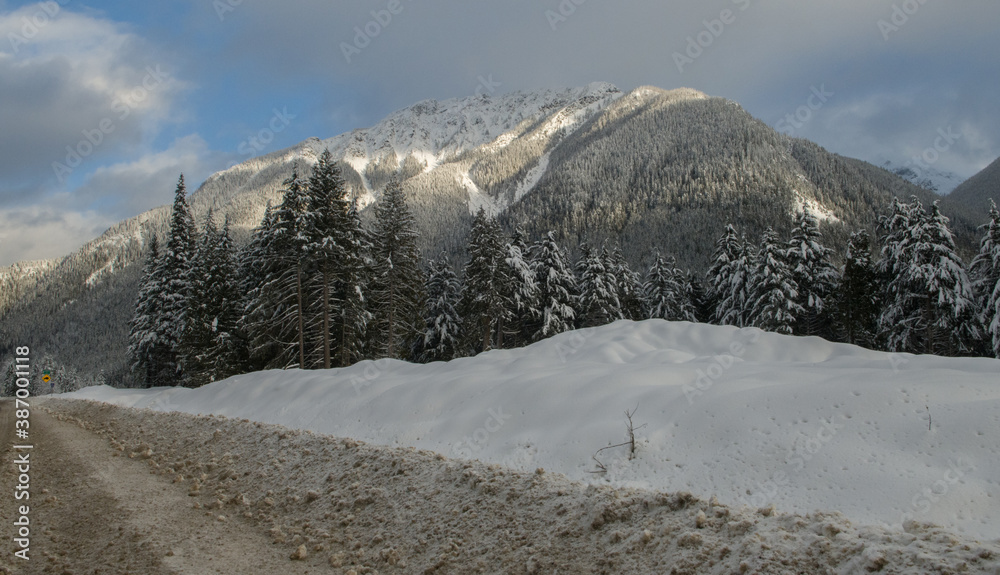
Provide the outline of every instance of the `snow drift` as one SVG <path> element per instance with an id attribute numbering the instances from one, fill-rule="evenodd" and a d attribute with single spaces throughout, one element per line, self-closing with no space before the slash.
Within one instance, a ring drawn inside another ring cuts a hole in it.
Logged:
<path id="1" fill-rule="evenodd" d="M 139 408 L 230 416 L 392 446 L 410 446 L 530 471 L 539 467 L 587 482 L 715 495 L 723 504 L 772 507 L 784 512 L 840 511 L 854 522 L 901 527 L 905 520 L 934 523 L 978 539 L 1000 539 L 1000 361 L 880 353 L 820 339 L 787 337 L 761 331 L 656 320 L 620 323 L 566 333 L 519 350 L 497 350 L 447 363 L 415 365 L 389 359 L 326 371 L 273 371 L 241 375 L 197 389 L 117 390 L 98 386 L 64 396 Z M 625 411 L 635 409 L 636 453 L 630 460 L 627 446 L 603 450 L 597 457 L 608 471 L 593 474 L 599 466 L 593 457 L 600 448 L 625 441 Z"/>

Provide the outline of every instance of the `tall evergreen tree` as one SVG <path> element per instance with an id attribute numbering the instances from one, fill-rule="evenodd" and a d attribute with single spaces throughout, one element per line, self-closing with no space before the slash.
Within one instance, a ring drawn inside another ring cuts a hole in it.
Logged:
<path id="1" fill-rule="evenodd" d="M 424 319 L 423 336 L 416 341 L 413 354 L 415 360 L 424 363 L 435 361 L 447 361 L 459 356 L 462 344 L 462 336 L 461 331 L 462 321 L 457 309 L 461 295 L 461 284 L 443 253 L 439 259 L 430 262 L 426 284 L 427 303 Z"/>
<path id="2" fill-rule="evenodd" d="M 619 298 L 620 288 L 613 269 L 609 269 L 610 257 L 606 248 L 601 251 L 588 250 L 584 254 L 577 268 L 582 271 L 579 278 L 580 294 L 580 306 L 581 312 L 580 327 L 591 327 L 605 325 L 623 318 L 621 303 Z"/>
<path id="3" fill-rule="evenodd" d="M 423 325 L 422 313 L 425 299 L 423 271 L 417 246 L 418 234 L 413 217 L 406 203 L 404 193 L 399 183 L 393 180 L 387 186 L 381 199 L 375 208 L 375 221 L 373 233 L 373 283 L 370 301 L 374 316 L 373 340 L 378 344 L 377 355 L 401 359 L 407 357 Z"/>
<path id="4" fill-rule="evenodd" d="M 461 309 L 465 326 L 465 333 L 470 338 L 470 346 L 474 352 L 486 351 L 503 342 L 497 342 L 498 332 L 502 332 L 503 327 L 511 318 L 511 304 L 504 296 L 512 279 L 510 268 L 506 263 L 507 254 L 501 231 L 495 219 L 486 216 L 485 212 L 481 207 L 474 220 L 469 236 L 469 260 L 465 268 Z"/>
<path id="5" fill-rule="evenodd" d="M 251 363 L 260 369 L 282 369 L 292 367 L 305 368 L 305 310 L 306 304 L 304 263 L 305 259 L 304 238 L 299 232 L 300 216 L 306 210 L 305 183 L 295 170 L 283 183 L 284 191 L 282 201 L 275 209 L 266 212 L 261 224 L 254 232 L 251 242 L 244 251 L 241 268 L 246 275 L 255 279 L 256 286 L 249 291 L 244 316 L 241 321 L 242 329 L 247 333 Z"/>
<path id="6" fill-rule="evenodd" d="M 171 351 L 167 337 L 164 332 L 163 311 L 164 280 L 158 238 L 154 235 L 150 241 L 150 245 L 143 269 L 133 316 L 130 322 L 129 349 L 128 354 L 131 359 L 131 370 L 145 387 L 174 385 L 175 369 L 170 363 Z"/>
<path id="7" fill-rule="evenodd" d="M 631 269 L 626 260 L 620 246 L 616 245 L 610 254 L 609 268 L 616 279 L 619 290 L 618 296 L 621 307 L 622 314 L 625 319 L 637 320 L 646 319 L 644 303 L 643 282 L 639 275 Z"/>
<path id="8" fill-rule="evenodd" d="M 870 347 L 874 346 L 879 308 L 879 292 L 878 275 L 872 261 L 870 237 L 866 231 L 861 230 L 852 234 L 848 245 L 842 277 L 832 298 L 832 311 L 834 323 L 839 336 L 848 343 Z"/>
<path id="9" fill-rule="evenodd" d="M 533 258 L 532 264 L 539 289 L 539 308 L 541 312 L 541 320 L 533 339 L 540 340 L 573 329 L 578 315 L 578 287 L 567 257 L 556 241 L 554 233 L 550 231 L 544 238 L 533 246 L 532 251 Z"/>
<path id="10" fill-rule="evenodd" d="M 710 322 L 720 325 L 732 325 L 742 327 L 748 325 L 748 317 L 752 304 L 750 300 L 753 287 L 751 282 L 755 264 L 753 253 L 745 239 L 738 236 L 734 227 L 730 223 L 726 229 L 725 233 L 717 242 L 713 262 L 706 275 L 708 307 L 712 310 Z"/>
<path id="11" fill-rule="evenodd" d="M 201 238 L 198 244 L 191 271 L 191 293 L 181 350 L 181 356 L 187 377 L 186 384 L 194 388 L 235 374 L 238 368 L 235 337 L 236 327 L 243 306 L 237 282 L 235 258 L 229 231 L 229 222 L 227 217 L 222 230 L 216 228 L 211 209 L 206 217 Z"/>
<path id="12" fill-rule="evenodd" d="M 675 267 L 675 262 L 673 258 L 664 259 L 657 253 L 647 275 L 643 290 L 646 309 L 645 317 L 664 319 L 670 321 L 697 321 L 696 311 L 692 302 L 686 277 L 683 271 Z"/>
<path id="13" fill-rule="evenodd" d="M 162 327 L 158 328 L 164 339 L 165 347 L 168 351 L 167 362 L 175 374 L 174 385 L 183 383 L 184 375 L 179 355 L 179 349 L 185 326 L 188 302 L 191 292 L 192 261 L 194 257 L 197 237 L 197 232 L 186 199 L 186 189 L 183 176 L 181 174 L 175 193 L 175 197 L 171 215 L 169 233 L 162 259 L 162 312 L 161 317 Z"/>
<path id="14" fill-rule="evenodd" d="M 185 386 L 198 387 L 210 382 L 208 365 L 209 361 L 207 354 L 214 340 L 214 320 L 218 317 L 214 289 L 217 282 L 215 276 L 215 247 L 220 241 L 220 234 L 215 224 L 213 211 L 210 209 L 205 218 L 200 236 L 191 259 L 188 279 L 189 291 L 184 329 L 178 348 L 178 353 L 185 375 Z"/>
<path id="15" fill-rule="evenodd" d="M 299 214 L 298 227 L 304 243 L 306 271 L 310 277 L 306 288 L 312 308 L 306 313 L 310 320 L 308 330 L 309 365 L 329 368 L 333 366 L 336 349 L 343 348 L 343 329 L 336 329 L 338 310 L 343 316 L 343 302 L 346 267 L 352 254 L 347 253 L 354 247 L 349 245 L 350 226 L 345 184 L 339 168 L 328 149 L 321 154 L 313 168 L 305 193 L 307 199 L 305 209 Z"/>
<path id="16" fill-rule="evenodd" d="M 351 203 L 348 213 L 345 241 L 345 259 L 338 274 L 335 297 L 340 304 L 340 315 L 334 327 L 339 332 L 338 341 L 339 366 L 347 366 L 373 355 L 370 350 L 370 330 L 374 317 L 370 308 L 369 293 L 372 283 L 370 270 L 374 269 L 373 257 L 373 243 L 369 235 L 363 227 L 356 202 Z"/>
<path id="17" fill-rule="evenodd" d="M 928 213 L 914 197 L 910 205 L 894 201 L 892 215 L 883 219 L 882 226 L 886 232 L 881 270 L 889 280 L 886 293 L 886 304 L 878 322 L 890 350 L 957 355 L 970 353 L 976 339 L 982 335 L 973 298 L 971 283 L 958 255 L 945 217 L 940 212 L 936 203 Z"/>
<path id="18" fill-rule="evenodd" d="M 1000 214 L 995 203 L 991 199 L 990 221 L 983 227 L 984 233 L 978 253 L 970 266 L 970 273 L 977 302 L 980 309 L 980 322 L 987 329 L 986 347 L 985 352 L 1000 359 Z"/>
<path id="19" fill-rule="evenodd" d="M 757 266 L 753 275 L 753 284 L 755 288 L 751 300 L 753 304 L 750 314 L 750 325 L 769 331 L 784 334 L 791 334 L 795 321 L 804 311 L 798 303 L 798 288 L 786 259 L 787 253 L 779 244 L 778 237 L 770 227 L 764 234 L 761 240 L 762 246 Z"/>
<path id="20" fill-rule="evenodd" d="M 828 326 L 829 322 L 826 307 L 838 281 L 838 273 L 831 260 L 831 250 L 823 245 L 822 238 L 816 218 L 807 209 L 797 215 L 788 246 L 788 262 L 792 272 L 792 276 L 798 287 L 798 296 L 797 303 L 805 310 L 795 325 L 795 332 L 804 335 L 821 335 L 829 337 L 832 333 Z"/>
<path id="21" fill-rule="evenodd" d="M 508 315 L 510 319 L 504 325 L 503 341 L 506 347 L 520 347 L 531 342 L 533 330 L 541 318 L 541 312 L 539 308 L 539 289 L 530 258 L 529 250 L 520 231 L 516 229 L 510 240 L 506 245 L 506 255 L 505 262 L 508 268 L 506 275 L 509 279 L 502 296 L 509 305 Z"/>

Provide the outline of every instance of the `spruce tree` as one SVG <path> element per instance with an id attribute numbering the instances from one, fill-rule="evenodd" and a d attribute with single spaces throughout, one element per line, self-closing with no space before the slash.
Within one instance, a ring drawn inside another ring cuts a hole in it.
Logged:
<path id="1" fill-rule="evenodd" d="M 831 261 L 831 250 L 824 246 L 817 220 L 807 209 L 797 215 L 788 246 L 788 262 L 792 272 L 792 276 L 798 287 L 798 296 L 797 303 L 805 310 L 795 325 L 795 332 L 804 335 L 831 335 L 828 325 L 826 307 L 838 281 L 838 273 Z"/>
<path id="2" fill-rule="evenodd" d="M 804 311 L 798 303 L 798 289 L 787 261 L 787 253 L 779 244 L 778 237 L 772 229 L 768 228 L 761 240 L 762 247 L 752 280 L 755 287 L 751 300 L 753 303 L 750 314 L 750 325 L 769 331 L 784 334 L 792 334 L 792 327 L 797 319 Z"/>
<path id="3" fill-rule="evenodd" d="M 690 289 L 686 276 L 680 269 L 676 268 L 673 258 L 664 259 L 657 252 L 653 263 L 648 272 L 643 289 L 643 293 L 646 310 L 645 317 L 652 319 L 656 318 L 671 321 L 697 321 L 696 311 L 691 299 Z"/>
<path id="4" fill-rule="evenodd" d="M 554 233 L 550 231 L 545 237 L 532 248 L 533 259 L 532 264 L 539 289 L 539 308 L 541 312 L 541 322 L 534 336 L 536 341 L 573 329 L 578 315 L 577 308 L 579 304 L 577 283 L 565 253 L 556 241 Z"/>
<path id="5" fill-rule="evenodd" d="M 624 318 L 634 320 L 646 319 L 643 290 L 643 282 L 639 275 L 631 269 L 622 252 L 620 246 L 616 245 L 611 253 L 609 268 L 616 279 L 619 290 L 618 296 L 621 307 L 621 311 Z"/>
<path id="6" fill-rule="evenodd" d="M 725 233 L 717 242 L 712 264 L 706 274 L 707 294 L 708 306 L 711 311 L 710 322 L 720 325 L 746 326 L 751 307 L 752 275 L 756 264 L 752 250 L 744 238 L 739 237 L 734 227 L 730 223 L 726 229 Z"/>
<path id="7" fill-rule="evenodd" d="M 1000 358 L 1000 214 L 995 203 L 991 199 L 990 220 L 984 227 L 984 235 L 980 243 L 980 250 L 970 266 L 970 275 L 973 282 L 974 293 L 980 310 L 980 322 L 986 328 L 987 334 L 984 353 Z"/>
<path id="8" fill-rule="evenodd" d="M 370 236 L 363 227 L 356 202 L 351 203 L 347 216 L 347 227 L 344 239 L 346 248 L 344 252 L 345 258 L 339 271 L 334 296 L 340 305 L 340 315 L 336 320 L 334 327 L 338 334 L 338 366 L 344 367 L 374 355 L 371 351 L 372 344 L 370 330 L 374 317 L 370 308 L 369 295 L 372 283 L 371 271 L 374 267 L 372 255 L 374 247 Z"/>
<path id="9" fill-rule="evenodd" d="M 580 293 L 580 306 L 581 312 L 580 327 L 591 327 L 605 325 L 623 318 L 621 303 L 619 298 L 620 288 L 613 269 L 609 269 L 611 261 L 606 248 L 599 252 L 592 250 L 586 250 L 578 266 L 581 271 L 579 279 Z"/>
<path id="10" fill-rule="evenodd" d="M 174 381 L 174 370 L 170 362 L 171 352 L 166 335 L 163 331 L 166 325 L 163 321 L 163 270 L 158 239 L 155 235 L 150 240 L 149 250 L 143 268 L 133 315 L 130 324 L 129 344 L 128 355 L 130 359 L 132 372 L 144 387 L 172 385 Z"/>
<path id="11" fill-rule="evenodd" d="M 468 250 L 470 258 L 465 268 L 461 309 L 470 348 L 475 352 L 487 351 L 497 344 L 498 333 L 511 317 L 511 304 L 505 297 L 512 279 L 506 260 L 507 254 L 501 231 L 495 219 L 487 217 L 481 207 L 474 220 L 469 236 Z"/>
<path id="12" fill-rule="evenodd" d="M 185 326 L 188 302 L 191 292 L 192 261 L 194 257 L 197 235 L 196 229 L 186 199 L 186 189 L 183 176 L 181 174 L 175 193 L 175 198 L 171 214 L 169 233 L 162 259 L 162 311 L 157 329 L 162 335 L 167 355 L 166 361 L 174 375 L 173 385 L 181 384 L 185 378 L 179 356 L 179 349 Z"/>
<path id="13" fill-rule="evenodd" d="M 874 346 L 879 310 L 879 288 L 878 277 L 872 258 L 870 237 L 866 231 L 861 230 L 852 234 L 848 245 L 842 278 L 836 288 L 832 301 L 833 318 L 838 335 L 847 343 L 869 347 Z"/>
<path id="14" fill-rule="evenodd" d="M 373 281 L 370 303 L 374 315 L 373 340 L 377 345 L 376 356 L 402 359 L 408 357 L 411 348 L 424 323 L 422 315 L 425 297 L 423 272 L 417 247 L 418 235 L 413 217 L 406 203 L 404 193 L 399 183 L 393 180 L 387 186 L 375 210 L 375 221 L 373 233 Z"/>
<path id="15" fill-rule="evenodd" d="M 415 360 L 424 363 L 435 361 L 447 361 L 459 356 L 462 343 L 462 321 L 457 309 L 461 295 L 461 284 L 443 253 L 440 258 L 430 262 L 425 289 L 427 296 L 427 300 L 422 337 L 418 339 L 414 347 L 413 356 Z"/>
<path id="16" fill-rule="evenodd" d="M 880 271 L 887 279 L 886 302 L 878 324 L 889 350 L 954 355 L 968 355 L 982 335 L 968 275 L 957 253 L 946 219 L 935 204 L 928 213 L 917 199 L 913 197 L 911 205 L 894 201 L 891 215 L 882 220 L 885 237 Z"/>
<path id="17" fill-rule="evenodd" d="M 345 182 L 328 148 L 319 156 L 304 191 L 306 199 L 304 209 L 298 216 L 299 235 L 303 238 L 304 269 L 308 277 L 306 288 L 310 306 L 308 312 L 306 365 L 327 368 L 333 367 L 338 350 L 344 346 L 343 329 L 337 328 L 343 315 L 344 297 L 348 260 L 353 256 L 347 252 L 354 248 L 349 245 L 350 226 Z"/>
<path id="18" fill-rule="evenodd" d="M 519 229 L 515 231 L 507 245 L 505 262 L 508 268 L 506 275 L 509 279 L 502 296 L 509 305 L 508 313 L 509 319 L 504 326 L 503 340 L 505 347 L 519 347 L 530 343 L 535 329 L 541 317 L 539 306 L 539 289 L 531 261 L 529 250 Z"/>
<path id="19" fill-rule="evenodd" d="M 241 269 L 249 276 L 255 278 L 256 285 L 249 293 L 244 316 L 241 321 L 242 329 L 247 333 L 251 362 L 260 369 L 283 369 L 293 367 L 305 368 L 305 261 L 304 238 L 299 232 L 300 216 L 306 209 L 305 184 L 296 171 L 283 182 L 284 192 L 282 201 L 275 209 L 267 211 L 244 254 Z"/>
<path id="20" fill-rule="evenodd" d="M 215 248 L 222 238 L 214 222 L 214 212 L 210 209 L 205 218 L 201 235 L 191 260 L 188 280 L 190 293 L 187 299 L 186 321 L 179 347 L 179 355 L 185 375 L 185 386 L 198 387 L 210 382 L 208 351 L 214 342 L 215 328 L 214 322 L 218 316 L 215 288 L 218 281 L 214 276 L 218 263 L 215 258 Z"/>

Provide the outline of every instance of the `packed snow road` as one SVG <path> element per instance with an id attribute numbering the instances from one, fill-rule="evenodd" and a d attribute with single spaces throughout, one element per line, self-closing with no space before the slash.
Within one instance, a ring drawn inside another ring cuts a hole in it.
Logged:
<path id="1" fill-rule="evenodd" d="M 10 573 L 193 573 L 286 574 L 309 573 L 368 574 L 381 573 L 858 573 L 1000 573 L 1000 544 L 975 542 L 938 528 L 911 522 L 905 532 L 854 526 L 839 514 L 786 515 L 764 510 L 737 510 L 687 494 L 587 485 L 544 470 L 526 473 L 473 462 L 450 460 L 433 452 L 373 445 L 243 420 L 123 408 L 94 402 L 47 399 L 33 407 L 31 426 L 31 534 L 29 562 L 13 556 L 11 521 L 4 520 L 3 568 Z M 3 518 L 14 517 L 14 451 L 7 449 L 3 474 Z M 0 426 L 8 446 L 13 439 L 10 403 L 0 406 Z"/>

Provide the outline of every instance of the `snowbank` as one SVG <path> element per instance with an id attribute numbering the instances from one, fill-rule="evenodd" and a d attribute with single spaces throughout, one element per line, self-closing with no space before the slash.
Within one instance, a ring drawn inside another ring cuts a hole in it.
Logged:
<path id="1" fill-rule="evenodd" d="M 900 527 L 905 519 L 934 523 L 980 539 L 1000 539 L 1000 460 L 996 438 L 1000 427 L 1000 362 L 986 359 L 959 359 L 881 353 L 813 338 L 786 337 L 757 330 L 652 320 L 638 323 L 624 321 L 599 328 L 570 332 L 520 350 L 500 350 L 451 362 L 417 366 L 387 359 L 329 371 L 270 371 L 239 376 L 195 390 L 182 389 L 122 390 L 94 386 L 62 397 L 98 400 L 128 407 L 236 417 L 386 445 L 406 446 L 528 470 L 540 467 L 583 481 L 714 496 L 724 503 L 804 513 L 836 509 L 855 522 Z M 635 409 L 637 453 L 631 461 L 624 446 L 597 455 L 608 472 L 594 475 L 596 450 L 625 440 L 625 410 Z"/>

